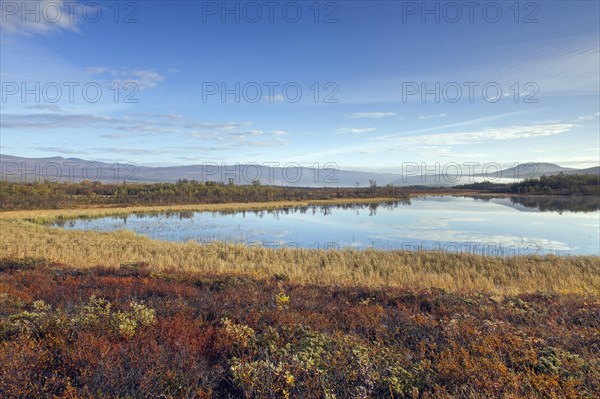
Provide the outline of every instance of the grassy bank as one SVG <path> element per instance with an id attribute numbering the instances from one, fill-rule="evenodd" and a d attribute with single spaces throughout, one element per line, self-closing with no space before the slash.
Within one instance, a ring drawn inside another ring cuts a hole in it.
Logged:
<path id="1" fill-rule="evenodd" d="M 491 294 L 455 293 L 438 290 L 397 288 L 375 289 L 298 284 L 290 281 L 168 270 L 158 273 L 153 267 L 98 268 L 5 260 L 0 263 L 0 393 L 4 398 L 43 397 L 80 398 L 368 398 L 478 399 L 489 398 L 544 398 L 559 399 L 592 398 L 600 396 L 600 372 L 597 355 L 600 303 L 597 296 L 532 294 L 500 297 Z"/>
<path id="2" fill-rule="evenodd" d="M 297 202 L 276 202 L 252 204 L 213 204 L 186 206 L 120 208 L 103 208 L 80 210 L 20 211 L 0 213 L 2 236 L 0 243 L 0 258 L 43 258 L 51 261 L 87 267 L 102 265 L 116 268 L 126 264 L 144 263 L 156 271 L 169 269 L 217 274 L 230 273 L 260 277 L 282 276 L 297 283 L 308 284 L 377 287 L 406 287 L 439 288 L 455 291 L 483 291 L 507 294 L 543 292 L 554 293 L 583 293 L 600 294 L 600 258 L 591 256 L 526 256 L 498 257 L 438 252 L 383 251 L 377 250 L 319 250 L 286 248 L 272 249 L 217 243 L 204 246 L 193 242 L 183 243 L 157 241 L 126 231 L 107 233 L 67 230 L 41 225 L 33 222 L 47 222 L 62 218 L 124 215 L 132 212 L 257 209 L 297 206 Z"/>

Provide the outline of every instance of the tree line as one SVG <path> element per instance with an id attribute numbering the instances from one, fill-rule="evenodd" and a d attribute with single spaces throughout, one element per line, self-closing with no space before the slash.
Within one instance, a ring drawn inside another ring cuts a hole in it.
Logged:
<path id="1" fill-rule="evenodd" d="M 527 179 L 521 182 L 511 184 L 511 192 L 519 194 L 543 194 L 596 195 L 600 195 L 600 175 L 584 174 L 565 175 L 562 172 L 552 176 L 543 176 L 533 179 Z"/>
<path id="2" fill-rule="evenodd" d="M 517 194 L 600 195 L 600 179 L 598 175 L 560 175 L 544 176 L 511 184 L 500 184 L 487 181 L 446 188 L 379 186 L 372 184 L 368 187 L 323 187 L 319 188 L 289 187 L 261 185 L 258 181 L 251 185 L 236 185 L 231 181 L 227 184 L 220 182 L 204 182 L 182 179 L 174 183 L 102 183 L 97 181 L 69 182 L 41 182 L 21 183 L 0 181 L 0 210 L 27 209 L 55 209 L 86 206 L 169 205 L 204 203 L 291 201 L 339 199 L 402 198 L 410 193 L 423 194 L 460 194 L 461 190 L 476 190 L 484 192 Z"/>
<path id="3" fill-rule="evenodd" d="M 456 186 L 453 188 L 460 189 L 466 189 L 479 190 L 496 193 L 548 195 L 600 195 L 600 175 L 584 174 L 565 175 L 562 172 L 556 175 L 526 179 L 520 182 L 509 184 L 503 184 L 486 181 Z"/>
<path id="4" fill-rule="evenodd" d="M 43 182 L 19 183 L 0 181 L 0 209 L 6 210 L 17 209 L 53 209 L 95 205 L 111 206 L 142 205 L 170 205 L 200 203 L 259 202 L 294 200 L 301 201 L 306 200 L 379 198 L 396 198 L 404 196 L 404 191 L 398 187 L 389 186 L 379 187 L 375 185 L 365 188 L 304 188 L 261 185 L 257 183 L 250 185 L 236 185 L 231 182 L 227 184 L 219 182 L 201 182 L 193 180 L 182 179 L 174 183 L 155 183 L 151 184 L 133 183 L 108 184 L 95 181 L 85 181 L 77 183 L 67 182 Z"/>

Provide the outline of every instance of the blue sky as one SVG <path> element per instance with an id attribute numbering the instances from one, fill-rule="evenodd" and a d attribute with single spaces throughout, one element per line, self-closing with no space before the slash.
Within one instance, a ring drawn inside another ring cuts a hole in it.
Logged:
<path id="1" fill-rule="evenodd" d="M 496 162 L 508 165 L 518 162 L 551 162 L 573 167 L 587 167 L 599 164 L 600 12 L 598 1 L 481 2 L 471 11 L 464 3 L 387 1 L 274 2 L 271 16 L 267 2 L 163 1 L 73 3 L 58 1 L 27 2 L 32 14 L 24 15 L 23 2 L 2 1 L 1 62 L 2 89 L 1 153 L 34 157 L 62 156 L 116 162 L 133 162 L 143 165 L 177 165 L 210 162 L 241 163 L 296 162 L 306 166 L 334 162 L 342 168 L 400 172 L 402 162 Z M 92 103 L 98 87 L 102 97 Z M 94 4 L 101 4 L 101 16 Z"/>

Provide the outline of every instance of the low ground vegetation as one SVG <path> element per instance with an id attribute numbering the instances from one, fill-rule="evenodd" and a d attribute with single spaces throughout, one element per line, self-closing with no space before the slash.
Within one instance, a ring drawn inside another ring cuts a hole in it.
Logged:
<path id="1" fill-rule="evenodd" d="M 65 266 L 36 259 L 20 260 L 3 259 L 0 263 L 0 392 L 2 397 L 130 398 L 374 398 L 594 398 L 600 396 L 600 335 L 600 301 L 596 295 L 542 293 L 500 296 L 478 291 L 459 293 L 440 289 L 340 287 L 293 283 L 282 276 L 258 278 L 228 274 L 210 274 L 170 270 L 157 271 L 141 263 L 118 268 Z"/>

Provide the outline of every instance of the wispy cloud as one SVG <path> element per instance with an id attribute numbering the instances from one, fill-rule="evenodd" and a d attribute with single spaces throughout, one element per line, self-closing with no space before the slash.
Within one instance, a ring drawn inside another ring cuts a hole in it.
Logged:
<path id="1" fill-rule="evenodd" d="M 39 151 L 55 153 L 66 154 L 86 154 L 87 152 L 86 151 L 71 149 L 73 148 L 61 147 L 35 147 L 34 149 Z"/>
<path id="2" fill-rule="evenodd" d="M 436 118 L 442 118 L 447 116 L 447 114 L 445 113 L 440 113 L 442 114 L 434 115 L 421 115 L 420 114 L 419 119 L 424 120 Z"/>
<path id="3" fill-rule="evenodd" d="M 20 1 L 2 1 L 2 5 L 0 8 L 0 30 L 4 34 L 33 36 L 31 35 L 46 35 L 59 33 L 67 31 L 78 32 L 79 30 L 78 25 L 80 12 L 78 12 L 80 5 L 74 1 L 54 0 L 22 0 Z M 29 15 L 25 14 L 25 10 L 30 11 Z"/>
<path id="4" fill-rule="evenodd" d="M 169 155 L 181 160 L 192 161 L 203 160 L 207 154 L 218 152 L 233 151 L 238 150 L 242 147 L 238 144 L 231 143 L 231 145 L 201 146 L 167 146 L 160 148 L 143 148 L 119 147 L 115 146 L 107 147 L 98 147 L 90 148 L 89 150 L 97 153 L 116 154 L 123 154 L 137 156 L 154 156 Z M 190 156 L 190 154 L 195 154 L 198 156 Z"/>
<path id="5" fill-rule="evenodd" d="M 376 130 L 376 128 L 353 128 L 343 127 L 341 128 L 335 129 L 336 134 L 337 133 L 343 133 L 360 134 L 365 133 L 372 132 Z"/>
<path id="6" fill-rule="evenodd" d="M 281 94 L 275 94 L 277 95 L 269 96 L 263 96 L 263 100 L 270 103 L 278 103 L 283 102 L 285 101 L 285 97 Z"/>
<path id="7" fill-rule="evenodd" d="M 138 155 L 165 155 L 177 153 L 186 153 L 181 149 L 177 150 L 172 148 L 161 148 L 163 149 L 155 148 L 151 149 L 145 148 L 114 147 L 95 147 L 90 149 L 90 150 L 95 152 L 117 154 Z"/>
<path id="8" fill-rule="evenodd" d="M 182 114 L 174 113 L 158 113 L 138 112 L 134 112 L 127 114 L 133 117 L 144 117 L 148 118 L 169 119 L 184 119 L 184 116 Z"/>
<path id="9" fill-rule="evenodd" d="M 37 113 L 30 114 L 4 114 L 0 120 L 0 128 L 5 129 L 41 131 L 46 130 L 66 129 L 97 130 L 101 131 L 100 137 L 106 139 L 128 139 L 133 137 L 148 136 L 166 137 L 178 136 L 189 139 L 227 143 L 232 145 L 241 146 L 263 147 L 280 145 L 288 143 L 281 137 L 287 134 L 282 130 L 265 131 L 256 129 L 250 130 L 239 130 L 251 124 L 247 122 L 206 122 L 176 114 L 127 114 L 121 117 L 93 114 Z"/>
<path id="10" fill-rule="evenodd" d="M 568 42 L 545 47 L 533 52 L 512 67 L 504 68 L 504 74 L 515 81 L 523 81 L 523 76 L 535 77 L 535 81 L 542 92 L 591 92 L 598 93 L 600 78 L 598 71 L 600 67 L 600 49 L 598 45 L 597 33 L 595 36 L 581 37 L 576 43 Z"/>
<path id="11" fill-rule="evenodd" d="M 493 116 L 444 126 L 392 135 L 376 137 L 372 139 L 370 144 L 365 143 L 358 145 L 343 147 L 295 157 L 294 160 L 309 159 L 335 155 L 358 153 L 368 151 L 368 153 L 395 152 L 413 153 L 421 156 L 432 157 L 451 157 L 469 159 L 486 157 L 490 155 L 481 152 L 464 154 L 453 152 L 450 147 L 456 145 L 465 145 L 498 141 L 508 141 L 528 138 L 543 137 L 567 132 L 579 125 L 573 124 L 540 124 L 525 126 L 514 126 L 495 128 L 488 128 L 466 132 L 444 133 L 424 135 L 418 134 L 424 131 L 443 129 L 448 129 L 448 126 L 463 126 L 483 122 L 499 116 Z"/>
<path id="12" fill-rule="evenodd" d="M 345 116 L 351 119 L 360 119 L 371 118 L 378 119 L 388 117 L 395 116 L 398 114 L 394 112 L 358 112 L 350 114 Z"/>
<path id="13" fill-rule="evenodd" d="M 574 122 L 589 121 L 597 119 L 600 117 L 600 112 L 598 112 L 588 115 L 581 116 L 571 121 Z"/>
<path id="14" fill-rule="evenodd" d="M 100 77 L 113 82 L 120 82 L 121 84 L 132 83 L 136 84 L 140 89 L 153 88 L 159 83 L 165 80 L 164 76 L 153 70 L 135 69 L 132 70 L 128 69 L 113 69 L 101 66 L 86 67 L 85 72 L 91 75 L 99 76 Z"/>
<path id="15" fill-rule="evenodd" d="M 28 106 L 25 108 L 36 110 L 46 111 L 53 112 L 62 112 L 62 108 L 59 105 L 55 104 L 36 104 Z"/>
<path id="16" fill-rule="evenodd" d="M 193 133 L 200 130 L 213 130 L 217 129 L 232 130 L 248 124 L 234 122 L 218 123 L 206 122 L 188 118 L 180 117 L 170 114 L 128 114 L 120 117 L 95 114 L 38 113 L 31 113 L 27 114 L 4 114 L 0 122 L 0 126 L 5 129 L 25 130 L 23 129 L 42 130 L 73 128 L 91 129 L 98 128 L 109 129 L 123 132 L 103 136 L 109 138 L 128 138 L 143 135 Z"/>
<path id="17" fill-rule="evenodd" d="M 446 130 L 461 127 L 475 125 L 482 123 L 492 122 L 493 121 L 513 117 L 526 115 L 541 109 L 533 109 L 531 110 L 518 111 L 482 117 L 459 122 L 435 126 L 427 128 L 414 130 L 383 136 L 376 137 L 375 140 L 385 140 L 403 137 L 416 134 L 424 133 L 441 130 Z"/>
<path id="18" fill-rule="evenodd" d="M 469 132 L 461 132 L 399 137 L 388 138 L 387 140 L 415 143 L 426 145 L 440 145 L 447 146 L 463 144 L 481 143 L 493 141 L 501 141 L 554 135 L 567 132 L 578 125 L 575 124 L 548 124 L 544 125 L 514 126 L 498 128 L 491 128 Z"/>

